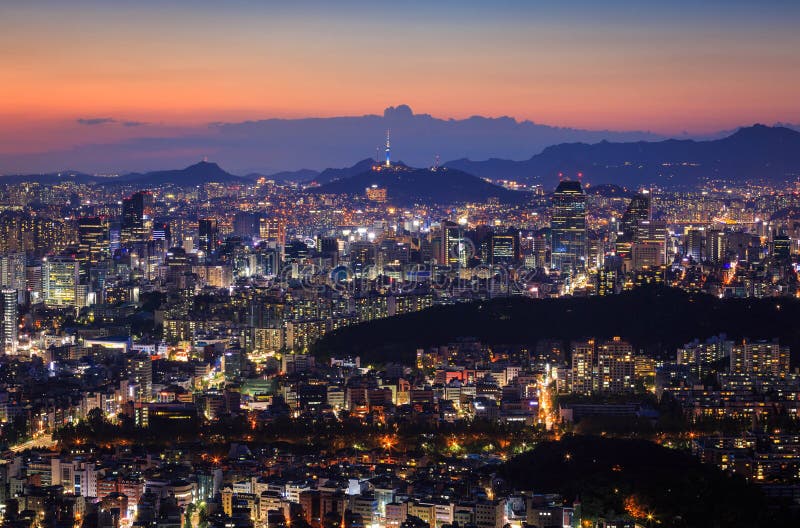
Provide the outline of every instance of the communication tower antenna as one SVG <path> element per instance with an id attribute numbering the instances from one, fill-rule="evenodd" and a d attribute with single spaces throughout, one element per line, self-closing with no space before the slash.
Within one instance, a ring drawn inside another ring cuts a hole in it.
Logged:
<path id="1" fill-rule="evenodd" d="M 387 168 L 391 166 L 390 155 L 390 131 L 388 128 L 387 130 L 385 148 L 385 165 Z"/>

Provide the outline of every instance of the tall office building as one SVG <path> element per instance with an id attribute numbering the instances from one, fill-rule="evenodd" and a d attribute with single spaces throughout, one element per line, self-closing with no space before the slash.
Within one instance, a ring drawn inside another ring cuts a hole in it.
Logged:
<path id="1" fill-rule="evenodd" d="M 516 262 L 519 258 L 519 233 L 513 229 L 503 233 L 492 233 L 489 238 L 490 246 L 490 261 L 492 265 L 510 265 Z"/>
<path id="2" fill-rule="evenodd" d="M 43 259 L 41 275 L 43 299 L 46 305 L 57 306 L 82 306 L 83 302 L 79 297 L 78 291 L 80 266 L 78 261 L 69 257 L 52 257 Z"/>
<path id="3" fill-rule="evenodd" d="M 697 262 L 702 262 L 705 257 L 705 244 L 706 240 L 704 227 L 697 229 L 692 229 L 687 232 L 685 242 L 685 256 L 690 257 Z"/>
<path id="4" fill-rule="evenodd" d="M 110 253 L 109 232 L 109 226 L 107 221 L 100 217 L 86 217 L 78 219 L 79 254 L 82 261 L 87 261 L 91 264 L 95 264 L 108 257 Z"/>
<path id="5" fill-rule="evenodd" d="M 561 181 L 552 197 L 553 208 L 551 222 L 551 267 L 563 271 L 575 271 L 585 269 L 587 258 L 586 198 L 579 181 Z"/>
<path id="6" fill-rule="evenodd" d="M 711 229 L 706 232 L 706 241 L 705 245 L 706 249 L 706 258 L 711 262 L 717 264 L 723 262 L 726 250 L 725 245 L 725 233 L 716 229 Z"/>
<path id="7" fill-rule="evenodd" d="M 258 213 L 242 211 L 235 213 L 233 221 L 233 234 L 242 238 L 257 237 L 260 235 L 260 222 L 261 218 Z"/>
<path id="8" fill-rule="evenodd" d="M 651 199 L 649 191 L 644 191 L 633 196 L 621 220 L 620 227 L 622 236 L 630 240 L 634 238 L 637 225 L 640 221 L 647 221 L 651 220 L 652 212 Z"/>
<path id="9" fill-rule="evenodd" d="M 204 218 L 199 220 L 198 227 L 198 249 L 204 252 L 207 259 L 211 259 L 216 252 L 219 242 L 219 229 L 218 220 L 214 218 Z"/>
<path id="10" fill-rule="evenodd" d="M 791 258 L 791 240 L 789 236 L 785 235 L 774 235 L 772 242 L 772 247 L 771 256 L 774 261 L 779 262 L 789 262 Z"/>
<path id="11" fill-rule="evenodd" d="M 616 337 L 597 346 L 597 389 L 601 392 L 621 393 L 634 391 L 635 385 L 635 363 L 632 345 Z"/>
<path id="12" fill-rule="evenodd" d="M 24 253 L 12 253 L 0 255 L 0 287 L 24 291 L 26 288 L 26 258 Z"/>
<path id="13" fill-rule="evenodd" d="M 2 289 L 0 292 L 0 322 L 0 346 L 2 346 L 2 352 L 6 354 L 16 354 L 18 335 L 18 307 L 17 290 L 13 289 Z"/>
<path id="14" fill-rule="evenodd" d="M 448 221 L 443 221 L 441 226 L 438 263 L 445 265 L 458 266 L 466 266 L 468 260 L 475 251 L 471 251 L 471 242 L 465 235 L 463 227 L 456 223 Z"/>
<path id="15" fill-rule="evenodd" d="M 171 235 L 171 229 L 169 223 L 164 221 L 158 221 L 153 223 L 152 238 L 155 241 L 162 241 L 165 243 L 163 245 L 167 247 L 171 247 L 172 238 Z"/>
<path id="16" fill-rule="evenodd" d="M 286 243 L 285 223 L 279 218 L 273 216 L 273 217 L 266 218 L 262 217 L 259 221 L 259 237 L 265 242 L 274 247 L 283 248 Z"/>
<path id="17" fill-rule="evenodd" d="M 123 200 L 122 209 L 122 222 L 120 236 L 122 244 L 137 242 L 147 242 L 150 238 L 150 231 L 152 219 L 153 197 L 152 193 L 144 191 L 140 191 Z"/>
<path id="18" fill-rule="evenodd" d="M 572 392 L 580 394 L 591 394 L 594 390 L 594 341 L 591 340 L 583 342 L 576 342 L 572 343 L 571 351 L 572 355 L 571 369 L 572 381 Z"/>

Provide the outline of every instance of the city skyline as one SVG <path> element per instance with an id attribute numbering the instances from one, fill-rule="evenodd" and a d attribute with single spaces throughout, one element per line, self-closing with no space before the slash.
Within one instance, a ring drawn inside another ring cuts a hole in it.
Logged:
<path id="1" fill-rule="evenodd" d="M 795 102 L 800 79 L 800 2 L 791 1 L 519 0 L 298 1 L 246 0 L 41 0 L 0 6 L 0 479 L 0 528 L 750 528 L 800 526 L 800 109 Z"/>

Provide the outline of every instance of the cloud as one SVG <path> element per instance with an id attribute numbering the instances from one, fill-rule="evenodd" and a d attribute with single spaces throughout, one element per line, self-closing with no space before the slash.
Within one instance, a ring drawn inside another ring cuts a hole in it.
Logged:
<path id="1" fill-rule="evenodd" d="M 147 125 L 149 123 L 138 121 L 123 121 L 121 124 L 125 127 L 135 127 Z"/>
<path id="2" fill-rule="evenodd" d="M 117 121 L 113 118 L 108 117 L 104 118 L 79 118 L 76 120 L 78 124 L 85 125 L 101 125 L 113 123 Z"/>

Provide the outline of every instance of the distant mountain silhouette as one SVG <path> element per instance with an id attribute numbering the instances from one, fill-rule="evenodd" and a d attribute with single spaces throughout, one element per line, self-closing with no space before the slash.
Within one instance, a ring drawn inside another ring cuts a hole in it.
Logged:
<path id="1" fill-rule="evenodd" d="M 758 124 L 740 129 L 728 137 L 709 141 L 671 140 L 652 142 L 615 143 L 604 141 L 595 144 L 569 143 L 554 145 L 525 161 L 514 161 L 499 159 L 476 161 L 461 159 L 449 162 L 445 165 L 489 179 L 508 179 L 543 184 L 551 188 L 557 183 L 559 172 L 572 177 L 582 172 L 585 181 L 596 183 L 609 183 L 631 187 L 651 183 L 670 186 L 695 184 L 700 178 L 715 178 L 722 177 L 737 180 L 763 178 L 772 181 L 795 180 L 800 174 L 800 132 L 784 127 L 770 127 Z"/>
<path id="2" fill-rule="evenodd" d="M 324 170 L 313 178 L 309 180 L 320 184 L 329 183 L 338 180 L 349 178 L 367 172 L 371 172 L 372 167 L 377 163 L 373 158 L 368 158 L 360 161 L 351 167 L 339 168 L 329 168 Z"/>
<path id="3" fill-rule="evenodd" d="M 501 202 L 511 204 L 524 202 L 529 197 L 527 193 L 512 191 L 489 183 L 482 179 L 455 169 L 441 169 L 434 171 L 429 169 L 381 170 L 377 171 L 369 169 L 356 175 L 333 181 L 310 190 L 318 194 L 340 194 L 363 195 L 366 188 L 375 185 L 386 187 L 390 203 L 402 206 L 411 206 L 415 204 L 446 204 L 468 202 L 485 202 L 492 197 L 498 198 Z"/>
<path id="4" fill-rule="evenodd" d="M 35 182 L 46 185 L 50 185 L 57 184 L 61 182 L 73 182 L 77 184 L 92 184 L 111 180 L 117 178 L 92 175 L 77 171 L 68 171 L 38 174 L 13 174 L 0 176 L 0 184 L 17 184 L 27 182 Z"/>
<path id="5" fill-rule="evenodd" d="M 277 182 L 290 183 L 299 183 L 312 180 L 318 176 L 320 172 L 310 169 L 298 169 L 300 170 L 288 171 L 283 171 L 271 174 L 251 173 L 246 175 L 245 177 L 252 180 L 255 180 L 261 177 L 274 180 Z"/>
<path id="6" fill-rule="evenodd" d="M 231 174 L 220 168 L 217 163 L 202 161 L 183 169 L 154 171 L 142 174 L 136 173 L 128 174 L 112 180 L 107 180 L 107 184 L 135 184 L 145 186 L 159 185 L 168 183 L 178 186 L 192 186 L 211 182 L 228 183 L 252 183 L 250 179 Z"/>

